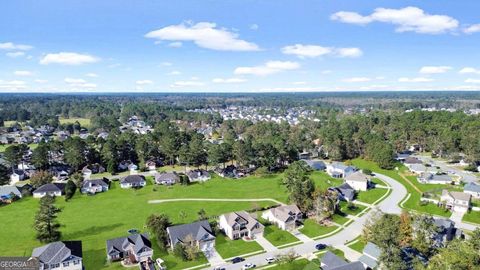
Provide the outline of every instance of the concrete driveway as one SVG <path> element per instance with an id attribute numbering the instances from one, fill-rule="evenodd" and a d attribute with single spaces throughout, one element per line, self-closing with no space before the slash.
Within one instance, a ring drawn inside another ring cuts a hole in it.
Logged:
<path id="1" fill-rule="evenodd" d="M 216 266 L 225 263 L 225 262 L 223 259 L 216 250 L 215 248 L 211 248 L 211 249 L 204 251 L 203 252 L 208 261 L 211 266 Z"/>
<path id="2" fill-rule="evenodd" d="M 255 239 L 255 240 L 264 250 L 268 252 L 272 252 L 278 250 L 278 249 L 265 238 L 263 237 L 265 236 L 259 236 L 257 235 Z"/>

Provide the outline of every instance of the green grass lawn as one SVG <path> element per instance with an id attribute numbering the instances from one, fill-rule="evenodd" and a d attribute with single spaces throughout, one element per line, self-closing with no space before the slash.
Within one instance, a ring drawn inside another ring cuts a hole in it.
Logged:
<path id="1" fill-rule="evenodd" d="M 335 225 L 329 226 L 324 226 L 320 225 L 313 220 L 311 219 L 306 219 L 304 223 L 304 227 L 300 229 L 300 232 L 311 238 L 314 238 L 332 232 L 338 228 L 339 227 Z"/>
<path id="2" fill-rule="evenodd" d="M 326 172 L 320 171 L 315 171 L 310 174 L 311 178 L 314 182 L 316 187 L 321 190 L 325 190 L 329 188 L 329 187 L 341 185 L 343 183 L 343 179 L 334 178 L 329 176 Z"/>
<path id="3" fill-rule="evenodd" d="M 302 258 L 294 261 L 290 263 L 283 264 L 279 264 L 272 267 L 267 268 L 273 270 L 315 270 L 319 269 L 319 264 L 315 262 L 312 261 L 312 262 Z"/>
<path id="4" fill-rule="evenodd" d="M 380 185 L 387 186 L 386 183 L 385 183 L 379 179 L 374 177 L 371 179 L 371 183 L 375 184 L 376 185 Z"/>
<path id="5" fill-rule="evenodd" d="M 333 248 L 329 247 L 331 248 L 328 248 L 328 252 L 329 251 L 341 258 L 345 260 L 346 260 L 345 257 L 344 252 L 342 250 Z M 327 252 L 323 252 L 321 253 L 317 256 L 319 260 L 321 260 L 325 254 Z"/>
<path id="6" fill-rule="evenodd" d="M 348 203 L 344 201 L 340 201 L 339 205 L 340 207 L 340 211 L 345 214 L 350 215 L 356 215 L 363 211 L 366 207 L 362 205 L 358 204 L 354 204 L 355 208 L 353 209 L 349 209 L 348 207 Z"/>
<path id="7" fill-rule="evenodd" d="M 480 211 L 469 211 L 471 212 L 467 213 L 464 215 L 462 220 L 468 222 L 470 222 L 480 224 Z"/>
<path id="8" fill-rule="evenodd" d="M 91 122 L 90 119 L 86 118 L 80 118 L 72 117 L 70 118 L 59 118 L 60 125 L 61 124 L 73 124 L 78 121 L 81 126 L 84 127 L 89 127 Z"/>
<path id="9" fill-rule="evenodd" d="M 416 190 L 406 181 L 398 173 L 406 171 L 406 167 L 399 163 L 397 166 L 399 170 L 387 170 L 379 168 L 377 164 L 373 162 L 360 159 L 352 159 L 352 164 L 361 169 L 369 169 L 374 172 L 379 172 L 377 173 L 383 174 L 392 178 L 404 185 L 407 190 L 407 192 L 411 194 L 410 198 L 403 204 L 404 208 L 412 210 L 423 213 L 432 214 L 441 216 L 446 217 L 450 217 L 451 213 L 433 204 L 420 205 L 421 194 Z M 414 182 L 411 183 L 415 184 Z"/>
<path id="10" fill-rule="evenodd" d="M 269 224 L 271 225 L 266 225 L 264 231 L 264 237 L 271 243 L 275 246 L 280 246 L 299 241 L 299 239 L 295 237 L 295 236 L 288 232 L 280 229 L 275 225 L 273 224 Z"/>
<path id="11" fill-rule="evenodd" d="M 226 187 L 221 187 L 217 190 L 213 185 L 193 185 L 189 187 L 177 186 L 168 191 L 159 187 L 159 191 L 153 192 L 153 186 L 149 180 L 149 185 L 139 190 L 122 189 L 118 186 L 118 182 L 114 182 L 111 189 L 106 193 L 89 196 L 78 194 L 69 202 L 65 202 L 63 198 L 57 198 L 56 205 L 63 210 L 59 215 L 59 221 L 62 225 L 62 240 L 81 240 L 83 244 L 84 262 L 86 269 L 115 269 L 115 264 L 105 267 L 105 245 L 107 239 L 124 236 L 131 227 L 143 230 L 146 218 L 151 214 L 166 213 L 174 224 L 186 223 L 194 221 L 198 218 L 197 212 L 203 208 L 211 218 L 227 212 L 251 209 L 254 204 L 250 202 L 173 202 L 158 204 L 147 204 L 148 200 L 153 199 L 172 198 L 182 193 L 191 192 L 190 197 L 207 197 L 205 193 L 213 197 L 225 197 L 234 192 L 226 192 Z M 32 228 L 35 214 L 38 209 L 38 199 L 28 197 L 0 209 L 0 216 L 3 225 L 0 231 L 0 256 L 30 256 L 33 248 L 41 245 L 35 238 L 35 233 Z M 193 262 L 182 262 L 172 256 L 167 256 L 164 258 L 171 269 L 183 269 L 185 265 L 192 266 L 205 263 L 203 259 Z M 270 194 L 262 195 L 258 189 L 253 195 L 242 188 L 251 188 L 250 184 L 236 185 L 235 193 L 263 197 L 269 197 Z M 274 204 L 269 202 L 257 202 L 255 206 L 265 206 Z M 186 217 L 182 220 L 178 213 L 181 209 L 186 213 Z M 166 254 L 155 253 L 155 258 Z M 188 193 L 181 197 L 189 197 Z M 174 191 L 178 187 L 179 191 Z M 240 183 L 240 181 L 231 184 Z"/>
<path id="12" fill-rule="evenodd" d="M 356 199 L 360 201 L 365 203 L 372 204 L 375 202 L 388 192 L 388 189 L 380 188 L 374 188 L 366 191 L 360 191 L 357 195 Z"/>
<path id="13" fill-rule="evenodd" d="M 333 215 L 332 221 L 338 224 L 342 225 L 348 222 L 350 219 L 345 216 L 341 215 L 337 213 Z"/>
<path id="14" fill-rule="evenodd" d="M 347 246 L 356 251 L 360 253 L 363 253 L 363 250 L 366 245 L 366 241 L 365 243 L 360 237 L 357 237 L 356 240 L 359 240 L 352 244 L 348 244 Z"/>
<path id="15" fill-rule="evenodd" d="M 245 241 L 241 239 L 235 240 L 231 240 L 223 234 L 216 235 L 215 248 L 222 258 L 227 259 L 233 257 L 255 252 L 259 251 L 263 251 L 263 249 L 257 242 L 253 241 Z"/>

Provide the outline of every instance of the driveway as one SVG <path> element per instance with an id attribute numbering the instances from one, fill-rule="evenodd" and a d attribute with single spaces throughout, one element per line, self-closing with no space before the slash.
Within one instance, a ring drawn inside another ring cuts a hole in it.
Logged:
<path id="1" fill-rule="evenodd" d="M 313 241 L 312 239 L 302 233 L 297 229 L 296 229 L 291 232 L 296 238 L 297 238 L 304 243 L 310 242 Z"/>
<path id="2" fill-rule="evenodd" d="M 270 243 L 267 239 L 262 236 L 256 236 L 255 240 L 265 251 L 270 252 L 278 250 L 275 246 Z"/>
<path id="3" fill-rule="evenodd" d="M 208 261 L 211 266 L 216 266 L 225 263 L 225 262 L 223 259 L 216 250 L 215 248 L 211 248 L 210 250 L 204 251 L 203 252 Z"/>
<path id="4" fill-rule="evenodd" d="M 336 247 L 341 246 L 361 235 L 365 223 L 372 218 L 374 211 L 370 211 L 355 220 L 338 233 L 328 237 L 315 241 L 311 241 L 293 246 L 282 250 L 268 251 L 264 253 L 245 258 L 245 262 L 238 264 L 222 264 L 221 266 L 229 270 L 232 269 L 240 269 L 246 263 L 252 263 L 258 266 L 266 265 L 266 258 L 280 255 L 293 250 L 298 256 L 307 256 L 317 251 L 314 246 L 319 243 L 322 243 Z M 406 188 L 395 180 L 384 175 L 379 174 L 375 174 L 378 178 L 387 183 L 392 187 L 393 191 L 390 195 L 381 202 L 375 207 L 387 213 L 400 214 L 402 209 L 397 205 L 407 194 Z"/>

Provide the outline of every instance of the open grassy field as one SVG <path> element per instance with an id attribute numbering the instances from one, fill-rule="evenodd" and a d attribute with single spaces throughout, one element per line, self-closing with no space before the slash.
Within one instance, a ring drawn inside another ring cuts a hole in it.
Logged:
<path id="1" fill-rule="evenodd" d="M 87 129 L 90 125 L 90 119 L 86 118 L 78 118 L 76 117 L 66 118 L 61 117 L 59 120 L 60 124 L 72 124 L 78 121 L 79 123 L 82 127 L 87 127 Z"/>
<path id="2" fill-rule="evenodd" d="M 306 219 L 304 223 L 304 224 L 303 228 L 299 229 L 301 233 L 302 233 L 311 238 L 317 237 L 328 233 L 332 232 L 338 228 L 339 227 L 335 225 L 329 226 L 324 226 L 320 225 L 313 220 L 311 219 Z"/>
<path id="3" fill-rule="evenodd" d="M 363 238 L 357 237 L 351 244 L 347 244 L 347 246 L 356 251 L 360 253 L 363 253 L 363 250 L 366 245 L 366 242 L 361 239 Z M 357 240 L 356 242 L 354 241 Z"/>
<path id="4" fill-rule="evenodd" d="M 379 168 L 378 165 L 373 162 L 360 159 L 355 159 L 351 161 L 355 166 L 361 169 L 369 169 L 374 172 L 379 172 L 377 173 L 383 174 L 392 178 L 404 185 L 408 192 L 411 194 L 409 199 L 404 203 L 403 207 L 407 209 L 413 210 L 421 213 L 425 213 L 437 215 L 445 217 L 449 217 L 451 213 L 433 204 L 421 205 L 420 204 L 421 193 L 416 190 L 412 185 L 415 185 L 415 182 L 408 183 L 405 179 L 401 177 L 399 173 L 406 172 L 406 167 L 399 163 L 397 166 L 398 170 L 387 170 Z"/>
<path id="5" fill-rule="evenodd" d="M 241 239 L 235 240 L 231 240 L 223 234 L 216 235 L 215 248 L 222 258 L 227 259 L 232 257 L 239 256 L 245 254 L 261 251 L 263 251 L 263 249 L 257 242 L 253 241 L 245 241 Z"/>

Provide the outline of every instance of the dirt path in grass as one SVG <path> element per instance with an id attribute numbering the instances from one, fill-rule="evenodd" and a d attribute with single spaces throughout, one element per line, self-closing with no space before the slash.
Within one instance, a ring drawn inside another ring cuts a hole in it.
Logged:
<path id="1" fill-rule="evenodd" d="M 270 198 L 249 199 L 233 199 L 213 198 L 179 198 L 177 199 L 169 199 L 153 200 L 149 200 L 148 203 L 153 204 L 164 203 L 168 202 L 189 201 L 211 201 L 232 202 L 253 202 L 268 201 L 273 202 L 280 205 L 284 205 L 285 204 L 277 200 Z"/>
<path id="2" fill-rule="evenodd" d="M 401 177 L 408 183 L 418 192 L 421 194 L 424 193 L 416 186 L 404 175 L 402 174 L 404 173 L 399 173 L 400 178 Z"/>

